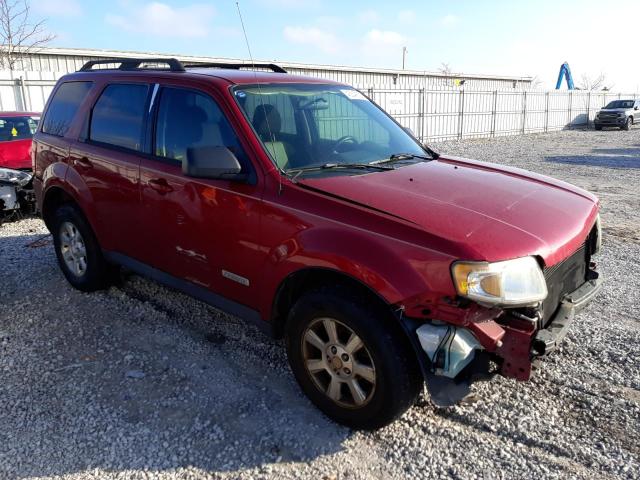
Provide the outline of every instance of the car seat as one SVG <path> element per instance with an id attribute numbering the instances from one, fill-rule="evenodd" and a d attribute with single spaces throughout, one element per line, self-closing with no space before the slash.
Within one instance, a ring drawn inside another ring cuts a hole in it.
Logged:
<path id="1" fill-rule="evenodd" d="M 253 117 L 253 125 L 264 144 L 266 148 L 275 160 L 278 167 L 283 170 L 289 168 L 289 159 L 285 145 L 286 144 L 278 139 L 281 129 L 281 117 L 277 109 L 272 104 L 261 104 L 256 107 Z"/>

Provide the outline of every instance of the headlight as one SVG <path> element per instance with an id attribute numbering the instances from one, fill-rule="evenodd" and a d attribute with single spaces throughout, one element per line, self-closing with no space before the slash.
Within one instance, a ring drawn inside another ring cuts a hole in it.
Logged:
<path id="1" fill-rule="evenodd" d="M 32 176 L 30 173 L 12 169 L 0 168 L 0 182 L 10 183 L 19 186 L 25 186 L 31 180 Z"/>
<path id="2" fill-rule="evenodd" d="M 600 114 L 600 112 L 596 112 L 595 117 L 596 118 L 598 118 Z"/>
<path id="3" fill-rule="evenodd" d="M 456 289 L 459 295 L 473 300 L 481 304 L 489 305 L 512 306 L 510 307 L 532 305 L 545 299 L 548 293 L 545 278 L 539 265 L 534 257 L 524 257 L 517 259 L 491 263 L 485 262 L 455 262 L 452 267 L 452 274 Z"/>

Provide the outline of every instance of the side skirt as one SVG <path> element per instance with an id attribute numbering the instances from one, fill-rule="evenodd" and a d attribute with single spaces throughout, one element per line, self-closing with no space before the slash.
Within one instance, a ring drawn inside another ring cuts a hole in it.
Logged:
<path id="1" fill-rule="evenodd" d="M 212 292 L 207 289 L 176 277 L 120 253 L 104 251 L 103 254 L 106 260 L 110 262 L 124 267 L 140 275 L 156 281 L 166 286 L 182 292 L 220 310 L 244 320 L 255 325 L 261 331 L 267 335 L 272 337 L 274 336 L 272 326 L 269 322 L 263 320 L 259 312 L 255 310 Z"/>

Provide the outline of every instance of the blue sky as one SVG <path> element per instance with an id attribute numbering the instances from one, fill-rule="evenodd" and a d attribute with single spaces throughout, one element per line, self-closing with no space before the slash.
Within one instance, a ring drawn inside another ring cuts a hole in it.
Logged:
<path id="1" fill-rule="evenodd" d="M 552 0 L 523 1 L 507 0 L 408 1 L 264 0 L 239 0 L 253 54 L 256 59 L 344 65 L 401 68 L 402 46 L 408 47 L 407 69 L 438 71 L 443 62 L 449 64 L 453 72 L 537 76 L 545 88 L 554 86 L 560 64 L 568 60 L 577 83 L 584 74 L 593 78 L 603 73 L 614 90 L 637 91 L 640 83 L 640 62 L 632 57 L 637 41 L 637 22 L 640 18 L 640 1 Z M 241 58 L 248 57 L 234 1 L 170 0 L 31 0 L 34 16 L 48 19 L 48 28 L 58 36 L 51 46 L 126 50 Z M 616 43 L 602 44 L 600 39 L 616 39 Z M 622 25 L 629 18 L 628 28 Z"/>

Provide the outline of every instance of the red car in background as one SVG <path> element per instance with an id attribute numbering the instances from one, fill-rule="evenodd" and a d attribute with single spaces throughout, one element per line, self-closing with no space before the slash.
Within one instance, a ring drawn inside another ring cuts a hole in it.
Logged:
<path id="1" fill-rule="evenodd" d="M 33 191 L 31 184 L 32 166 L 30 153 L 33 135 L 37 129 L 41 114 L 32 112 L 1 112 L 0 117 L 0 220 L 8 216 L 32 212 L 35 205 Z"/>

